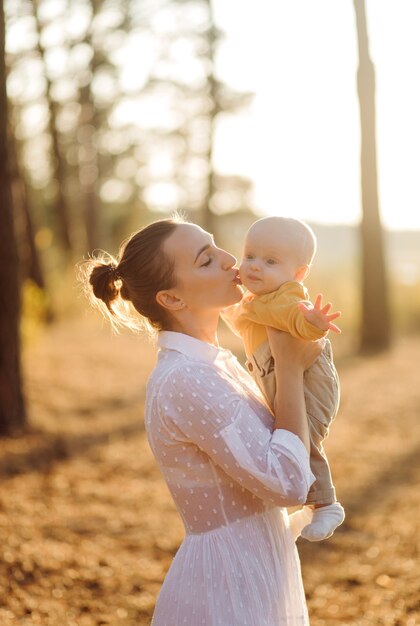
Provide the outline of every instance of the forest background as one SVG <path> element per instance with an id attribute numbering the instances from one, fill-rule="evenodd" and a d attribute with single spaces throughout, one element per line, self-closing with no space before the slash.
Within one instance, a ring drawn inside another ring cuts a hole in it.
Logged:
<path id="1" fill-rule="evenodd" d="M 0 433 L 2 486 L 0 493 L 0 624 L 42 624 L 46 626 L 134 625 L 149 623 L 159 588 L 183 535 L 182 525 L 148 448 L 143 427 L 144 386 L 155 361 L 155 349 L 146 339 L 125 334 L 115 337 L 89 308 L 77 280 L 77 264 L 100 248 L 116 255 L 120 242 L 138 228 L 177 209 L 215 234 L 216 242 L 239 256 L 245 230 L 258 216 L 280 212 L 309 220 L 318 238 L 318 253 L 307 284 L 312 295 L 322 290 L 341 312 L 342 335 L 332 339 L 342 383 L 342 408 L 327 445 L 348 519 L 331 540 L 313 546 L 298 540 L 312 624 L 389 624 L 413 626 L 419 617 L 417 556 L 419 427 L 420 231 L 416 230 L 418 207 L 403 188 L 398 198 L 378 179 L 377 114 L 375 68 L 369 49 L 369 15 L 375 17 L 374 2 L 348 1 L 341 6 L 354 31 L 355 68 L 347 77 L 358 108 L 357 179 L 338 201 L 334 215 L 318 202 L 312 212 L 303 203 L 302 189 L 316 197 L 313 170 L 323 152 L 295 129 L 318 125 L 310 97 L 299 102 L 295 82 L 311 85 L 322 103 L 322 79 L 303 67 L 293 69 L 293 55 L 278 62 L 290 68 L 289 84 L 277 76 L 272 58 L 259 68 L 258 63 L 271 49 L 267 43 L 253 56 L 253 72 L 265 77 L 253 85 L 240 79 L 252 55 L 238 54 L 223 21 L 235 21 L 237 32 L 254 27 L 251 49 L 257 49 L 266 25 L 249 1 L 227 13 L 220 3 L 203 0 L 8 0 L 1 3 L 0 100 Z M 281 98 L 288 92 L 296 95 L 296 110 L 287 109 L 281 133 L 276 110 L 262 124 L 257 118 L 259 92 L 274 84 Z M 418 140 L 412 151 L 401 152 L 393 171 L 404 169 L 408 180 L 418 159 Z M 269 136 L 273 151 L 260 155 L 253 122 Z M 221 325 L 221 340 L 244 361 L 242 345 Z M 255 151 L 257 156 L 241 172 L 241 154 Z M 393 218 L 392 229 L 381 220 L 381 202 Z M 274 180 L 269 203 L 260 186 Z M 401 42 L 411 26 L 397 21 Z M 404 125 L 399 113 L 393 121 L 396 135 Z M 287 17 L 288 2 L 280 2 L 282 25 Z M 333 11 L 333 3 L 323 0 L 318 10 Z M 325 187 L 335 189 L 332 176 L 325 175 Z M 286 200 L 275 189 L 292 189 Z M 309 3 L 292 3 L 304 13 Z M 334 124 L 319 133 L 336 133 Z M 309 167 L 302 154 L 310 153 Z"/>

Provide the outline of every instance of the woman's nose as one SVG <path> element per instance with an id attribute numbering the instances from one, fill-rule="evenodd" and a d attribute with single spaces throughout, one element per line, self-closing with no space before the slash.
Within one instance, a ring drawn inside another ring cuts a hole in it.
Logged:
<path id="1" fill-rule="evenodd" d="M 237 260 L 234 256 L 229 253 L 225 251 L 223 251 L 223 268 L 225 269 L 229 269 L 233 267 L 237 262 Z"/>

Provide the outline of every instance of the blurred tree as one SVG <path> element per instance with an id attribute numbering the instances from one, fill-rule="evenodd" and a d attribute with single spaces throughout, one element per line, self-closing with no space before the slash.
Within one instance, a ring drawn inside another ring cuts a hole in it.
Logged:
<path id="1" fill-rule="evenodd" d="M 30 209 L 25 176 L 20 167 L 18 161 L 14 128 L 10 122 L 10 115 L 9 118 L 9 139 L 8 143 L 9 149 L 8 154 L 12 196 L 12 205 L 14 209 L 15 223 L 15 231 L 17 239 L 18 255 L 22 271 L 21 280 L 28 278 L 34 282 L 41 290 L 45 291 L 46 287 L 44 273 L 40 258 L 35 241 L 35 230 L 33 218 Z"/>
<path id="2" fill-rule="evenodd" d="M 208 13 L 208 28 L 202 33 L 206 39 L 207 57 L 205 61 L 209 69 L 207 80 L 208 102 L 208 114 L 209 134 L 207 155 L 208 169 L 207 188 L 202 204 L 203 227 L 210 232 L 215 232 L 216 228 L 215 211 L 218 207 L 217 196 L 216 174 L 214 170 L 213 157 L 213 150 L 217 117 L 221 112 L 232 113 L 249 104 L 252 97 L 250 93 L 238 93 L 217 79 L 215 59 L 218 42 L 221 37 L 220 31 L 216 28 L 213 10 L 213 0 L 205 0 Z M 231 192 L 235 193 L 236 183 L 241 182 L 236 189 L 249 191 L 250 184 L 239 177 L 225 177 L 225 187 L 230 185 Z M 247 208 L 246 203 L 229 209 L 233 210 Z M 224 185 L 219 174 L 219 187 Z M 242 194 L 243 201 L 246 194 Z"/>
<path id="3" fill-rule="evenodd" d="M 45 51 L 42 41 L 42 32 L 43 28 L 38 11 L 39 0 L 31 0 L 38 38 L 37 39 L 37 50 L 43 62 L 46 85 L 46 91 L 45 95 L 48 103 L 49 117 L 49 129 L 52 145 L 52 157 L 54 184 L 55 189 L 54 200 L 54 214 L 58 224 L 58 233 L 61 244 L 64 250 L 68 252 L 72 249 L 71 229 L 68 202 L 65 191 L 66 185 L 66 167 L 65 160 L 62 154 L 60 142 L 60 137 L 57 125 L 58 106 L 52 95 L 52 91 L 53 83 L 49 76 L 48 70 L 45 58 Z"/>
<path id="4" fill-rule="evenodd" d="M 106 194 L 102 203 L 102 188 L 109 179 L 116 179 L 115 170 L 131 148 L 136 134 L 122 129 L 119 135 L 110 133 L 109 121 L 114 108 L 124 97 L 118 89 L 116 68 L 110 57 L 117 52 L 124 36 L 122 28 L 129 3 L 125 0 L 109 3 L 99 0 L 82 0 L 52 3 L 47 0 L 8 0 L 9 22 L 17 33 L 26 31 L 26 38 L 9 36 L 8 43 L 13 52 L 9 56 L 10 91 L 16 117 L 17 150 L 23 173 L 29 182 L 28 194 L 33 201 L 38 217 L 38 226 L 55 234 L 53 252 L 58 259 L 57 252 L 70 246 L 78 254 L 107 244 L 103 237 L 123 217 L 121 207 L 113 205 L 111 194 Z M 34 113 L 35 123 L 28 123 Z"/>
<path id="5" fill-rule="evenodd" d="M 115 136 L 110 132 L 110 122 L 115 108 L 125 97 L 124 91 L 119 84 L 119 73 L 123 68 L 117 68 L 114 59 L 124 44 L 131 26 L 129 16 L 130 0 L 119 0 L 113 3 L 108 3 L 103 0 L 88 0 L 82 3 L 88 11 L 89 17 L 83 35 L 73 43 L 72 51 L 79 49 L 89 50 L 85 67 L 77 76 L 79 112 L 76 131 L 78 179 L 80 187 L 81 204 L 84 208 L 84 221 L 86 232 L 87 246 L 90 251 L 108 245 L 108 235 L 115 232 L 121 224 L 130 221 L 130 213 L 139 208 L 139 204 L 133 201 L 134 185 L 118 180 L 118 171 L 124 173 L 124 164 L 136 172 L 133 150 L 136 134 L 133 129 L 121 128 L 118 139 L 118 148 L 114 152 Z M 115 205 L 105 190 L 111 188 L 114 182 L 120 183 L 125 192 L 129 189 L 129 193 L 123 199 L 117 192 Z M 72 2 L 68 2 L 69 9 L 73 8 Z"/>
<path id="6" fill-rule="evenodd" d="M 90 0 L 91 16 L 89 24 L 87 28 L 84 42 L 91 48 L 91 59 L 86 73 L 90 80 L 85 80 L 79 91 L 80 110 L 79 125 L 77 131 L 79 146 L 78 152 L 79 174 L 79 181 L 83 192 L 85 208 L 85 224 L 88 249 L 92 251 L 104 243 L 102 231 L 104 227 L 101 217 L 97 185 L 98 175 L 98 158 L 96 140 L 96 129 L 99 125 L 98 109 L 95 105 L 91 85 L 96 70 L 104 60 L 97 47 L 93 42 L 93 26 L 95 18 L 103 4 L 103 0 Z"/>
<path id="7" fill-rule="evenodd" d="M 385 264 L 383 234 L 380 217 L 378 195 L 376 148 L 375 83 L 374 66 L 370 58 L 364 0 L 354 0 L 358 41 L 359 61 L 357 79 L 361 126 L 361 159 L 362 213 L 361 231 L 362 253 L 362 309 L 361 348 L 363 352 L 379 351 L 388 348 L 390 344 L 390 311 L 388 299 L 388 287 Z"/>
<path id="8" fill-rule="evenodd" d="M 14 232 L 8 153 L 8 106 L 6 92 L 5 35 L 4 3 L 0 0 L 0 435 L 11 435 L 22 428 L 26 419 L 25 407 L 22 390 L 20 359 L 20 339 L 19 335 L 20 305 L 18 269 L 18 258 Z"/>
<path id="9" fill-rule="evenodd" d="M 213 156 L 220 121 L 232 118 L 251 103 L 253 94 L 235 90 L 222 79 L 217 54 L 224 36 L 215 23 L 212 1 L 208 0 L 161 0 L 159 7 L 148 17 L 150 32 L 155 40 L 155 59 L 150 71 L 150 78 L 142 93 L 146 106 L 148 99 L 158 104 L 153 116 L 156 121 L 153 128 L 152 141 L 146 139 L 142 145 L 146 156 L 146 181 L 144 185 L 144 197 L 152 208 L 158 209 L 182 207 L 205 228 L 217 235 L 219 215 L 250 207 L 250 184 L 242 176 L 224 176 L 215 169 Z"/>
<path id="10" fill-rule="evenodd" d="M 168 212 L 176 208 L 183 208 L 212 231 L 215 216 L 249 207 L 251 191 L 249 181 L 239 176 L 225 176 L 214 170 L 213 153 L 220 120 L 233 116 L 250 102 L 251 96 L 233 89 L 222 80 L 217 55 L 223 36 L 215 25 L 210 0 L 159 0 L 149 3 L 139 0 L 65 0 L 55 3 L 48 0 L 9 0 L 9 18 L 15 29 L 8 39 L 11 60 L 9 90 L 16 114 L 16 129 L 19 159 L 29 184 L 28 195 L 34 207 L 33 214 L 41 231 L 68 233 L 68 245 L 79 248 L 77 253 L 114 244 L 111 239 L 153 217 L 148 211 Z M 56 236 L 45 259 L 47 271 L 50 258 L 60 258 L 57 248 L 62 238 Z M 60 227 L 57 218 L 60 214 L 63 219 Z M 58 214 L 57 202 L 64 211 Z"/>

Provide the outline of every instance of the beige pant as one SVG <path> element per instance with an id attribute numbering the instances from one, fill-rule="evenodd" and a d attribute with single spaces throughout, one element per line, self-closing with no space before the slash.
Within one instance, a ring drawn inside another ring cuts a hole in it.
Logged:
<path id="1" fill-rule="evenodd" d="M 335 501 L 335 491 L 327 458 L 323 448 L 322 442 L 328 435 L 329 427 L 336 414 L 338 409 L 340 393 L 338 376 L 333 361 L 331 345 L 327 338 L 326 344 L 321 354 L 316 361 L 304 374 L 304 389 L 310 439 L 310 459 L 311 469 L 316 478 L 308 493 L 307 504 L 329 504 Z M 255 352 L 247 362 L 248 369 L 257 383 L 270 407 L 273 407 L 276 390 L 276 384 L 273 359 L 268 342 L 264 342 Z"/>

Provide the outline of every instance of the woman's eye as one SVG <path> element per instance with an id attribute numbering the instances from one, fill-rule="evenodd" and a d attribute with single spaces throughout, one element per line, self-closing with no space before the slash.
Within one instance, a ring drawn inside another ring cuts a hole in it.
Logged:
<path id="1" fill-rule="evenodd" d="M 202 264 L 202 268 L 204 266 L 209 266 L 212 260 L 212 258 L 210 258 L 206 263 Z"/>

